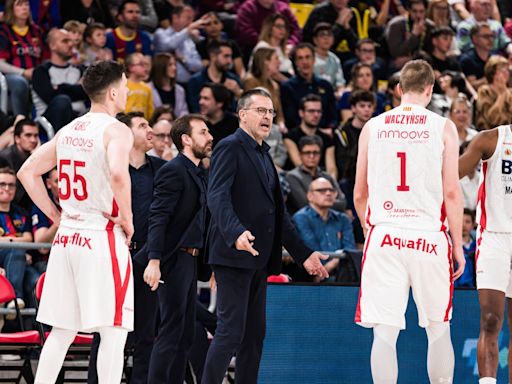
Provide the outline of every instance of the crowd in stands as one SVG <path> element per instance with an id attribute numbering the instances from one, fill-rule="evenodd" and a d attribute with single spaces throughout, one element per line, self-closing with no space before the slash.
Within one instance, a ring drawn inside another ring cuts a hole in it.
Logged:
<path id="1" fill-rule="evenodd" d="M 354 210 L 352 196 L 360 130 L 369 119 L 400 104 L 397 86 L 399 69 L 412 58 L 423 58 L 432 64 L 437 79 L 430 109 L 453 120 L 459 133 L 461 152 L 476 133 L 512 121 L 512 92 L 510 76 L 512 65 L 512 2 L 506 0 L 316 0 L 314 8 L 282 0 L 7 0 L 0 4 L 0 42 L 1 104 L 6 106 L 0 112 L 0 241 L 52 241 L 56 228 L 28 198 L 14 175 L 36 146 L 89 108 L 90 103 L 80 84 L 85 67 L 99 60 L 116 60 L 125 64 L 129 90 L 126 112 L 142 112 L 152 125 L 154 146 L 151 154 L 168 160 L 177 154 L 170 133 L 173 119 L 193 112 L 207 116 L 215 144 L 237 129 L 236 100 L 246 90 L 262 86 L 272 94 L 274 119 L 268 143 L 297 228 L 310 247 L 326 251 L 360 248 L 365 239 Z M 27 253 L 4 249 L 0 253 L 0 273 L 7 274 L 22 305 L 27 299 L 24 289 L 45 269 L 45 251 Z M 461 181 L 465 199 L 465 246 L 469 260 L 474 252 L 474 212 L 479 178 L 476 171 Z M 58 203 L 57 172 L 51 171 L 46 181 L 50 195 Z M 460 285 L 475 286 L 470 263 L 469 273 Z M 338 262 L 334 259 L 326 262 L 335 276 Z M 301 281 L 300 273 L 291 277 Z"/>

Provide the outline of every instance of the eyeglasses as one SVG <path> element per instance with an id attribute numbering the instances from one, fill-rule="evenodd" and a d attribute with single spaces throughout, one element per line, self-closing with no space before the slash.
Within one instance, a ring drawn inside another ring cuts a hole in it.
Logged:
<path id="1" fill-rule="evenodd" d="M 361 48 L 358 50 L 362 53 L 375 53 L 375 49 L 371 48 Z"/>
<path id="2" fill-rule="evenodd" d="M 334 193 L 335 191 L 335 189 L 333 188 L 317 188 L 319 189 L 314 189 L 313 192 L 318 192 L 322 194 L 330 193 Z"/>
<path id="3" fill-rule="evenodd" d="M 478 36 L 484 39 L 493 39 L 495 38 L 495 34 L 479 34 Z"/>
<path id="4" fill-rule="evenodd" d="M 14 183 L 10 183 L 0 182 L 0 189 L 7 190 L 12 189 L 16 189 L 16 184 Z"/>
<path id="5" fill-rule="evenodd" d="M 245 110 L 255 110 L 260 116 L 264 116 L 268 113 L 272 115 L 272 117 L 275 117 L 276 115 L 276 111 L 273 109 L 269 109 L 262 107 L 257 107 L 255 108 L 245 108 Z"/>
<path id="6" fill-rule="evenodd" d="M 321 114 L 322 112 L 322 110 L 320 109 L 305 109 L 305 112 L 308 113 L 316 113 Z"/>
<path id="7" fill-rule="evenodd" d="M 171 139 L 171 134 L 167 134 L 161 133 L 159 134 L 154 134 L 153 136 L 160 140 Z"/>
<path id="8" fill-rule="evenodd" d="M 333 36 L 333 33 L 330 31 L 325 30 L 323 31 L 318 32 L 316 36 L 318 37 L 322 37 Z"/>
<path id="9" fill-rule="evenodd" d="M 301 154 L 305 156 L 320 156 L 321 154 L 321 152 L 319 151 L 302 151 Z"/>

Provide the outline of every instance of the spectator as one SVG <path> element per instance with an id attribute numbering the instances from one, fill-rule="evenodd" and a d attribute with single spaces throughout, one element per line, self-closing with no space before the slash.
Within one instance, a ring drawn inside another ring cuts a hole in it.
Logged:
<path id="1" fill-rule="evenodd" d="M 135 2 L 139 4 L 140 10 L 138 20 L 138 24 L 145 29 L 154 30 L 157 26 L 158 19 L 153 4 L 153 0 L 139 0 Z M 126 0 L 106 0 L 108 6 L 110 10 L 111 14 L 115 18 L 119 18 L 119 16 L 122 12 L 123 4 L 127 2 Z"/>
<path id="2" fill-rule="evenodd" d="M 237 17 L 235 21 L 235 33 L 239 45 L 245 54 L 249 54 L 258 41 L 258 37 L 262 28 L 263 21 L 270 15 L 275 14 L 279 14 L 285 17 L 290 27 L 290 31 L 288 40 L 289 44 L 294 45 L 301 41 L 302 34 L 296 18 L 290 8 L 289 3 L 278 0 L 247 0 L 242 3 L 237 12 Z"/>
<path id="3" fill-rule="evenodd" d="M 376 101 L 376 105 L 374 113 L 376 116 L 384 111 L 385 101 L 385 95 L 380 92 L 376 92 L 375 89 L 376 89 L 371 66 L 369 64 L 357 63 L 352 69 L 351 79 L 352 79 L 348 90 L 343 93 L 336 106 L 342 123 L 346 122 L 353 116 L 352 107 L 350 103 L 350 98 L 352 93 L 358 90 L 366 91 L 373 93 Z"/>
<path id="4" fill-rule="evenodd" d="M 484 67 L 484 73 L 488 83 L 480 87 L 478 91 L 478 98 L 476 104 L 476 126 L 478 130 L 482 130 L 489 129 L 504 124 L 510 124 L 510 116 L 512 116 L 512 91 L 507 85 L 510 78 L 509 65 L 507 59 L 500 56 L 491 56 Z"/>
<path id="5" fill-rule="evenodd" d="M 315 60 L 314 71 L 315 75 L 328 81 L 334 89 L 336 97 L 340 97 L 345 85 L 345 80 L 340 60 L 335 54 L 330 51 L 333 45 L 334 41 L 332 26 L 326 23 L 318 23 L 314 30 L 313 40 L 315 47 Z"/>
<path id="6" fill-rule="evenodd" d="M 176 82 L 183 84 L 187 83 L 192 75 L 202 69 L 201 60 L 196 48 L 195 41 L 199 39 L 199 30 L 205 22 L 206 18 L 204 17 L 193 22 L 194 15 L 191 6 L 179 6 L 174 8 L 171 18 L 171 25 L 165 29 L 160 28 L 155 31 L 154 38 L 155 52 L 166 52 L 173 51 L 177 62 L 177 69 Z"/>
<path id="7" fill-rule="evenodd" d="M 470 84 L 477 90 L 479 87 L 487 82 L 484 75 L 484 68 L 487 61 L 493 52 L 495 37 L 490 25 L 486 22 L 478 22 L 470 30 L 470 37 L 473 47 L 460 56 L 460 65 Z"/>
<path id="8" fill-rule="evenodd" d="M 450 27 L 436 27 L 431 34 L 431 42 L 432 50 L 430 53 L 430 61 L 437 80 L 444 71 L 455 71 L 459 72 L 462 70 L 457 56 L 449 55 L 453 41 L 454 33 Z"/>
<path id="9" fill-rule="evenodd" d="M 70 20 L 75 20 L 84 24 L 101 23 L 109 28 L 113 28 L 115 23 L 109 10 L 105 0 L 86 1 L 82 0 L 60 0 L 60 11 L 63 24 L 64 23 Z"/>
<path id="10" fill-rule="evenodd" d="M 386 96 L 386 100 L 384 108 L 384 112 L 390 110 L 400 105 L 401 99 L 401 93 L 398 87 L 400 74 L 397 72 L 389 77 L 387 84 Z"/>
<path id="11" fill-rule="evenodd" d="M 83 33 L 85 29 L 86 25 L 79 22 L 75 20 L 68 20 L 63 26 L 64 30 L 68 31 L 73 44 L 73 54 L 72 58 L 70 62 L 74 65 L 82 65 L 85 60 L 85 48 L 83 42 Z"/>
<path id="12" fill-rule="evenodd" d="M 444 71 L 437 80 L 439 91 L 434 93 L 433 93 L 431 101 L 428 107 L 428 109 L 445 117 L 449 117 L 452 102 L 457 98 L 462 96 L 465 97 L 466 90 L 465 81 L 461 72 L 448 71 Z"/>
<path id="13" fill-rule="evenodd" d="M 223 84 L 234 96 L 233 101 L 242 94 L 242 85 L 240 80 L 236 74 L 230 71 L 232 64 L 232 49 L 230 43 L 222 42 L 212 42 L 209 47 L 209 65 L 201 71 L 192 76 L 188 82 L 187 95 L 189 108 L 191 112 L 196 113 L 200 110 L 198 102 L 200 89 L 205 83 L 210 82 L 218 84 Z M 233 111 L 235 107 L 233 104 L 229 109 Z"/>
<path id="14" fill-rule="evenodd" d="M 174 8 L 180 6 L 184 6 L 185 2 L 182 0 L 153 0 L 154 6 L 158 19 L 158 27 L 165 29 L 171 25 L 171 21 L 172 15 Z"/>
<path id="15" fill-rule="evenodd" d="M 104 25 L 100 23 L 92 23 L 88 24 L 84 32 L 84 39 L 86 44 L 85 53 L 85 58 L 84 65 L 88 66 L 98 61 L 107 60 L 112 60 L 113 57 L 111 49 L 105 47 L 106 43 L 106 29 Z"/>
<path id="16" fill-rule="evenodd" d="M 464 256 L 466 260 L 465 268 L 463 274 L 455 281 L 454 286 L 457 287 L 476 287 L 475 261 L 476 241 L 474 234 L 475 224 L 475 212 L 465 207 L 463 217 L 463 233 L 462 235 Z"/>
<path id="17" fill-rule="evenodd" d="M 32 22 L 28 0 L 7 0 L 5 5 L 4 18 L 5 22 L 0 25 L 0 71 L 5 75 L 10 95 L 9 98 L 13 114 L 28 115 L 29 93 L 29 82 L 32 78 L 33 72 L 35 67 L 41 64 L 43 57 L 47 54 L 46 46 L 44 42 L 42 31 L 36 24 Z"/>
<path id="18" fill-rule="evenodd" d="M 33 79 L 33 99 L 37 117 L 43 115 L 50 122 L 56 131 L 57 131 L 76 117 L 86 111 L 86 102 L 88 98 L 79 82 L 82 76 L 83 68 L 73 66 L 69 62 L 72 56 L 73 44 L 68 32 L 62 29 L 52 29 L 48 35 L 48 43 L 50 48 L 51 54 L 50 60 L 40 65 L 34 70 Z"/>
<path id="19" fill-rule="evenodd" d="M 173 145 L 171 137 L 171 128 L 172 126 L 170 122 L 166 120 L 159 120 L 152 127 L 153 131 L 152 138 L 153 149 L 148 152 L 148 155 L 155 156 L 160 158 L 164 160 L 171 160 L 174 156 L 172 147 Z"/>
<path id="20" fill-rule="evenodd" d="M 202 60 L 203 66 L 207 66 L 209 62 L 208 50 L 208 46 L 213 42 L 227 41 L 232 46 L 233 71 L 241 78 L 245 78 L 245 68 L 241 50 L 235 41 L 229 38 L 228 34 L 223 31 L 223 24 L 216 12 L 208 12 L 207 16 L 208 16 L 203 26 L 205 38 L 196 43 L 196 47 Z"/>
<path id="21" fill-rule="evenodd" d="M 431 20 L 435 24 L 436 28 L 445 27 L 449 27 L 455 32 L 454 26 L 451 19 L 450 14 L 450 6 L 448 0 L 430 0 L 428 4 L 426 15 L 427 19 Z"/>
<path id="22" fill-rule="evenodd" d="M 430 51 L 427 43 L 430 41 L 430 33 L 435 28 L 435 24 L 430 20 L 426 19 L 426 5 L 425 0 L 410 0 L 408 6 L 408 16 L 397 16 L 388 23 L 386 31 L 386 38 L 389 51 L 393 60 L 394 70 L 400 70 L 404 64 L 418 54 L 420 50 Z"/>
<path id="23" fill-rule="evenodd" d="M 322 119 L 319 124 L 322 128 L 332 129 L 337 125 L 338 119 L 336 115 L 334 93 L 333 89 L 329 82 L 320 78 L 314 74 L 315 53 L 312 45 L 308 43 L 299 43 L 292 51 L 292 60 L 296 69 L 296 74 L 286 81 L 281 84 L 281 98 L 285 120 L 286 127 L 297 127 L 300 123 L 300 117 L 298 113 L 300 102 L 303 97 L 311 93 L 319 95 L 322 101 Z"/>
<path id="24" fill-rule="evenodd" d="M 388 78 L 388 74 L 387 63 L 382 58 L 377 56 L 376 51 L 376 45 L 374 41 L 368 38 L 357 40 L 355 51 L 356 58 L 353 58 L 343 63 L 343 70 L 347 81 L 351 81 L 351 72 L 354 65 L 360 62 L 371 66 L 375 85 L 377 85 L 377 81 L 386 81 Z"/>
<path id="25" fill-rule="evenodd" d="M 151 38 L 147 32 L 140 30 L 141 9 L 138 0 L 124 0 L 119 6 L 117 15 L 118 25 L 115 29 L 107 33 L 107 39 L 106 46 L 113 52 L 113 58 L 119 62 L 123 62 L 126 56 L 137 51 L 148 56 L 152 56 L 153 52 Z"/>
<path id="26" fill-rule="evenodd" d="M 320 137 L 322 141 L 321 153 L 319 159 L 319 165 L 324 169 L 336 180 L 337 176 L 337 171 L 335 163 L 334 150 L 334 143 L 331 137 L 322 132 L 319 127 L 319 123 L 322 117 L 321 100 L 320 96 L 314 94 L 310 94 L 301 99 L 298 109 L 300 120 L 300 124 L 292 129 L 284 136 L 284 140 L 289 156 L 289 160 L 285 166 L 287 170 L 302 164 L 299 148 L 299 143 L 302 138 L 306 136 L 311 136 L 315 135 Z"/>
<path id="27" fill-rule="evenodd" d="M 323 22 L 333 25 L 334 42 L 335 52 L 343 63 L 348 59 L 353 58 L 353 53 L 358 39 L 356 21 L 354 17 L 352 9 L 348 6 L 349 0 L 329 0 L 318 5 L 314 8 L 308 18 L 303 30 L 304 42 L 313 42 L 313 32 L 315 27 L 318 23 Z"/>
<path id="28" fill-rule="evenodd" d="M 274 48 L 266 47 L 262 47 L 254 52 L 253 62 L 250 68 L 250 72 L 243 83 L 244 90 L 249 90 L 258 87 L 263 87 L 270 93 L 276 116 L 273 121 L 278 125 L 281 132 L 286 132 L 287 130 L 284 120 L 283 110 L 281 104 L 279 84 L 274 79 L 278 76 L 279 70 L 279 60 L 277 52 Z"/>
<path id="29" fill-rule="evenodd" d="M 155 108 L 154 112 L 149 121 L 149 125 L 153 127 L 156 123 L 157 122 L 161 120 L 166 120 L 170 122 L 174 121 L 176 117 L 172 108 L 168 106 L 164 105 Z"/>
<path id="30" fill-rule="evenodd" d="M 15 196 L 17 179 L 13 170 L 9 168 L 0 168 L 0 242 L 33 242 L 30 225 L 30 221 L 25 212 L 13 202 Z M 23 309 L 28 298 L 24 294 L 24 278 L 27 267 L 27 262 L 31 261 L 30 257 L 26 256 L 25 251 L 20 249 L 11 249 L 8 248 L 0 250 L 0 266 L 9 281 L 10 281 L 14 288 L 19 307 Z M 14 308 L 14 302 L 10 302 L 7 308 Z M 36 271 L 31 269 L 30 273 L 38 275 Z M 30 279 L 35 284 L 37 276 Z M 5 318 L 9 319 L 9 315 Z"/>
<path id="31" fill-rule="evenodd" d="M 28 158 L 37 146 L 39 141 L 39 130 L 35 122 L 29 119 L 25 118 L 17 121 L 14 127 L 14 144 L 0 151 L 0 167 L 7 167 L 16 172 L 20 169 L 22 165 Z M 24 209 L 29 210 L 32 204 L 21 183 L 18 183 L 16 190 L 16 203 L 24 208 Z"/>
<path id="32" fill-rule="evenodd" d="M 58 223 L 55 223 L 49 218 L 34 204 L 32 206 L 32 231 L 35 243 L 53 243 L 54 238 L 58 228 Z M 46 175 L 45 182 L 48 193 L 50 197 L 60 211 L 58 187 L 58 172 L 56 168 L 54 168 Z M 46 272 L 49 250 L 47 249 L 40 249 L 37 256 L 33 261 L 33 267 L 40 273 Z"/>
<path id="33" fill-rule="evenodd" d="M 206 83 L 202 87 L 199 96 L 199 112 L 208 119 L 207 123 L 210 133 L 213 137 L 213 143 L 212 148 L 214 148 L 219 141 L 235 132 L 239 125 L 237 116 L 228 111 L 232 103 L 232 99 L 231 94 L 227 88 L 222 84 Z"/>
<path id="34" fill-rule="evenodd" d="M 336 191 L 334 204 L 333 208 L 343 213 L 346 207 L 346 201 L 344 196 L 334 178 L 320 168 L 320 160 L 322 153 L 323 143 L 321 138 L 316 135 L 311 136 L 304 136 L 299 141 L 299 150 L 300 164 L 286 174 L 286 179 L 290 186 L 290 193 L 287 200 L 287 206 L 290 212 L 293 213 L 306 206 L 308 201 L 307 196 L 308 189 L 312 181 L 318 178 L 325 178 L 331 182 Z"/>
<path id="35" fill-rule="evenodd" d="M 147 71 L 148 71 L 144 65 L 144 56 L 140 53 L 132 53 L 126 57 L 126 62 L 125 60 L 128 81 L 127 86 L 129 90 L 125 110 L 126 113 L 133 112 L 139 112 L 143 113 L 146 119 L 149 119 L 153 113 L 154 109 L 152 93 L 152 90 L 150 86 L 143 81 L 147 76 Z"/>
<path id="36" fill-rule="evenodd" d="M 473 128 L 472 119 L 472 106 L 467 97 L 463 96 L 459 96 L 452 101 L 450 108 L 450 113 L 449 117 L 454 123 L 457 129 L 458 134 L 459 138 L 459 145 L 461 146 L 466 143 L 469 143 L 478 132 Z"/>
<path id="37" fill-rule="evenodd" d="M 301 209 L 292 217 L 300 236 L 306 245 L 312 249 L 328 252 L 333 252 L 343 249 L 355 249 L 355 244 L 351 221 L 346 215 L 333 209 L 337 192 L 335 185 L 331 180 L 321 177 L 312 181 L 309 186 L 307 193 L 307 200 L 309 204 L 305 206 Z M 331 257 L 323 263 L 329 275 L 336 276 L 336 272 L 338 268 L 340 259 Z M 322 280 L 315 277 L 314 281 L 318 282 Z"/>
<path id="38" fill-rule="evenodd" d="M 470 0 L 471 16 L 459 23 L 457 30 L 457 39 L 458 47 L 461 52 L 465 52 L 472 48 L 473 44 L 470 37 L 471 28 L 478 23 L 485 22 L 489 24 L 495 36 L 493 50 L 506 52 L 510 57 L 512 54 L 512 50 L 511 39 L 506 34 L 502 24 L 498 21 L 492 19 L 493 9 L 493 4 L 492 0 Z"/>
<path id="39" fill-rule="evenodd" d="M 151 75 L 150 74 L 151 81 L 150 85 L 152 89 L 153 103 L 155 107 L 158 107 L 164 105 L 172 107 L 177 117 L 180 117 L 189 113 L 186 101 L 186 96 L 184 88 L 180 85 L 176 83 L 176 78 L 177 68 L 175 56 L 170 53 L 159 53 L 153 58 L 152 62 Z"/>
<path id="40" fill-rule="evenodd" d="M 39 0 L 29 0 L 31 13 L 32 17 L 34 23 L 40 27 L 44 32 L 48 32 L 51 28 L 58 27 L 62 25 L 60 13 L 60 0 L 47 0 L 43 1 Z"/>
<path id="41" fill-rule="evenodd" d="M 259 36 L 259 40 L 252 52 L 249 64 L 249 68 L 252 68 L 253 58 L 256 51 L 261 48 L 274 48 L 279 58 L 279 72 L 273 75 L 273 79 L 279 83 L 286 80 L 294 74 L 293 65 L 289 57 L 289 53 L 291 46 L 287 44 L 290 31 L 290 28 L 287 19 L 283 16 L 279 14 L 274 14 L 267 17 L 263 22 L 262 28 Z"/>

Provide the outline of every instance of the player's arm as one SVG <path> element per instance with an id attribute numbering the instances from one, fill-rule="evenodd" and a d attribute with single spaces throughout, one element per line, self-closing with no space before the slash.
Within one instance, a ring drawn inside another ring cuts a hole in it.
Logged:
<path id="1" fill-rule="evenodd" d="M 358 217 L 366 235 L 365 219 L 368 199 L 368 185 L 367 181 L 368 171 L 368 153 L 369 129 L 369 123 L 366 123 L 361 132 L 359 140 L 358 155 L 357 159 L 356 174 L 354 190 L 354 203 Z"/>
<path id="2" fill-rule="evenodd" d="M 459 173 L 458 166 L 458 157 L 459 147 L 457 130 L 453 122 L 448 119 L 444 129 L 444 146 L 442 172 L 443 191 L 444 203 L 453 246 L 452 256 L 455 261 L 457 261 L 457 269 L 453 274 L 453 279 L 460 277 L 464 271 L 465 264 L 465 260 L 462 247 L 462 232 L 463 210 L 463 199 L 458 177 Z"/>
<path id="3" fill-rule="evenodd" d="M 493 130 L 483 131 L 477 134 L 471 141 L 463 155 L 459 159 L 459 177 L 462 178 L 475 169 L 481 159 L 487 159 L 492 156 L 497 143 L 498 133 L 498 129 L 491 129 Z"/>
<path id="4" fill-rule="evenodd" d="M 105 139 L 107 157 L 110 174 L 110 182 L 113 193 L 119 209 L 117 218 L 114 221 L 122 227 L 127 237 L 127 241 L 130 241 L 133 231 L 131 200 L 131 182 L 129 172 L 129 153 L 133 145 L 133 136 L 131 131 L 125 124 L 116 122 L 107 128 L 105 132 Z"/>
<path id="5" fill-rule="evenodd" d="M 18 172 L 17 176 L 35 205 L 39 207 L 43 213 L 58 225 L 60 221 L 60 213 L 57 207 L 49 196 L 45 185 L 43 181 L 42 176 L 57 165 L 56 142 L 58 138 L 58 133 L 53 139 L 41 146 L 27 159 Z"/>

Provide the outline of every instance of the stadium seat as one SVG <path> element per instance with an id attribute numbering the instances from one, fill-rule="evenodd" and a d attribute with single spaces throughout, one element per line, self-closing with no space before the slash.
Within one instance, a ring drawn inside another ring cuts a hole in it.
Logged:
<path id="1" fill-rule="evenodd" d="M 0 371 L 13 371 L 17 372 L 16 377 L 6 378 L 0 378 L 0 382 L 13 383 L 20 383 L 22 378 L 29 384 L 34 383 L 34 376 L 30 361 L 30 356 L 34 350 L 40 350 L 42 344 L 40 331 L 36 330 L 25 331 L 23 326 L 22 315 L 16 299 L 14 288 L 9 281 L 4 275 L 0 275 L 0 303 L 4 304 L 14 300 L 17 317 L 21 331 L 10 333 L 0 333 L 0 354 L 20 355 L 22 359 L 22 363 L 16 362 L 5 362 L 0 365 Z"/>
<path id="2" fill-rule="evenodd" d="M 310 14 L 314 7 L 314 5 L 312 4 L 294 3 L 290 3 L 290 7 L 295 16 L 300 27 L 303 28 Z"/>
<path id="3" fill-rule="evenodd" d="M 290 277 L 284 274 L 280 274 L 278 275 L 274 275 L 268 276 L 267 281 L 267 282 L 272 283 L 289 283 L 290 281 Z"/>
<path id="4" fill-rule="evenodd" d="M 6 116 L 8 113 L 8 88 L 6 79 L 4 75 L 0 72 L 0 109 Z"/>

